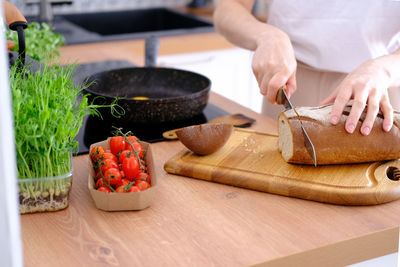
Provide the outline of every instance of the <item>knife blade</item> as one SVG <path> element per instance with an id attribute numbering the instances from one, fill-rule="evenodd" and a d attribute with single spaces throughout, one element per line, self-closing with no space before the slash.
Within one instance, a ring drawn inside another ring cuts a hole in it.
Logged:
<path id="1" fill-rule="evenodd" d="M 293 106 L 286 94 L 286 86 L 282 86 L 278 91 L 276 99 L 276 102 L 279 104 L 284 105 L 285 109 L 293 109 L 300 123 L 301 128 L 304 139 L 304 143 L 305 147 L 313 162 L 315 167 L 317 166 L 316 152 L 313 144 L 303 125 L 302 121 L 299 114 Z"/>

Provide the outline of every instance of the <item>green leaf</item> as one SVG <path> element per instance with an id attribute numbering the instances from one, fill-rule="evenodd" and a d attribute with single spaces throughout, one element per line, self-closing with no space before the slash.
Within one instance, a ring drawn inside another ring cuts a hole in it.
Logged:
<path id="1" fill-rule="evenodd" d="M 28 26 L 24 31 L 25 33 L 26 51 L 26 55 L 38 61 L 43 61 L 46 59 L 54 58 L 60 54 L 56 48 L 65 44 L 65 40 L 63 36 L 59 34 L 54 32 L 54 28 L 49 26 L 45 23 L 32 22 Z M 14 42 L 15 46 L 13 51 L 19 51 L 18 36 L 16 32 L 11 30 L 7 29 L 6 34 L 6 38 Z"/>

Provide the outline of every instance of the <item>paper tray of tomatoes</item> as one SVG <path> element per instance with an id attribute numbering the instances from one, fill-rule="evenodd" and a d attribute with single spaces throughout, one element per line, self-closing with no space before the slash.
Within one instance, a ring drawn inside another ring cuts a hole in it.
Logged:
<path id="1" fill-rule="evenodd" d="M 155 175 L 153 158 L 150 144 L 146 142 L 124 137 L 127 142 L 121 142 L 120 138 L 117 140 L 112 137 L 104 141 L 92 144 L 90 147 L 90 152 L 89 163 L 90 169 L 88 181 L 88 188 L 97 208 L 102 210 L 109 211 L 141 210 L 150 206 L 154 197 L 157 185 L 157 180 Z M 112 149 L 110 149 L 110 141 Z"/>

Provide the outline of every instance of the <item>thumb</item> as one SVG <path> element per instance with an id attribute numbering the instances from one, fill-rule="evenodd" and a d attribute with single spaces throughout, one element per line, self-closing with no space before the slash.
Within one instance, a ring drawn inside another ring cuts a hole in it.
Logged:
<path id="1" fill-rule="evenodd" d="M 331 104 L 334 103 L 334 102 L 336 98 L 336 94 L 334 93 L 332 93 L 332 94 L 323 100 L 317 105 L 320 106 Z"/>

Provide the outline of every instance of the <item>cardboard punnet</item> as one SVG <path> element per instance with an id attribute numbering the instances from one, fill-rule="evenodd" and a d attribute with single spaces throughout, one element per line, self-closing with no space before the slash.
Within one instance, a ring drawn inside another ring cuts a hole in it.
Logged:
<path id="1" fill-rule="evenodd" d="M 99 191 L 94 188 L 94 181 L 95 173 L 93 164 L 89 158 L 89 162 L 90 170 L 88 180 L 88 188 L 96 207 L 99 209 L 107 211 L 116 211 L 139 210 L 149 207 L 154 198 L 157 186 L 157 179 L 155 175 L 153 158 L 150 143 L 140 141 L 145 152 L 145 158 L 149 174 L 151 178 L 151 187 L 141 192 L 119 193 L 107 193 Z M 107 140 L 92 144 L 90 150 L 95 146 L 102 146 L 106 149 L 109 149 L 109 138 Z"/>

